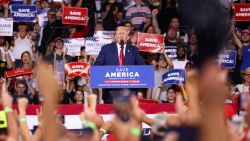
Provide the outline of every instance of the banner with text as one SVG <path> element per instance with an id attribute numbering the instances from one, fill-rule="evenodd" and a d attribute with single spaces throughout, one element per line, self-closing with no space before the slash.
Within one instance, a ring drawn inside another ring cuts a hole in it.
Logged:
<path id="1" fill-rule="evenodd" d="M 48 15 L 47 14 L 49 10 L 49 8 L 48 8 L 41 10 L 37 11 L 37 13 L 38 23 L 40 27 L 45 27 L 47 25 L 48 21 Z"/>
<path id="2" fill-rule="evenodd" d="M 84 47 L 85 41 L 85 39 L 83 38 L 67 38 L 62 40 L 64 40 L 64 46 L 67 50 L 67 54 L 71 56 L 80 56 L 80 50 L 83 45 Z"/>
<path id="3" fill-rule="evenodd" d="M 169 58 L 171 58 L 173 60 L 177 58 L 177 53 L 176 55 L 177 50 L 177 46 L 165 46 L 165 51 Z"/>
<path id="4" fill-rule="evenodd" d="M 142 33 L 138 33 L 137 48 L 138 46 L 139 51 L 155 53 L 162 53 L 163 51 L 162 45 L 164 44 L 164 36 L 162 35 L 154 34 Z"/>
<path id="5" fill-rule="evenodd" d="M 13 19 L 11 18 L 0 18 L 0 36 L 13 36 Z"/>
<path id="6" fill-rule="evenodd" d="M 29 75 L 33 73 L 33 70 L 31 69 L 26 69 L 28 70 L 24 70 L 10 71 L 5 71 L 5 76 L 8 78 L 21 76 L 25 75 Z"/>
<path id="7" fill-rule="evenodd" d="M 186 80 L 186 71 L 182 69 L 174 69 L 169 71 L 168 71 L 163 74 L 162 77 L 162 81 L 163 85 L 175 84 L 179 85 L 177 84 L 185 84 Z"/>
<path id="8" fill-rule="evenodd" d="M 221 66 L 227 68 L 235 68 L 236 62 L 237 51 L 233 50 L 225 50 L 227 51 L 223 51 L 219 56 L 219 61 L 218 61 Z"/>
<path id="9" fill-rule="evenodd" d="M 18 5 L 14 4 L 13 6 L 12 4 L 11 10 L 12 16 L 15 22 L 34 22 L 36 17 L 37 11 L 37 9 L 35 5 Z"/>
<path id="10" fill-rule="evenodd" d="M 82 62 L 70 62 L 72 63 L 65 64 L 65 70 L 67 75 L 69 79 L 71 79 L 77 76 L 81 76 L 87 78 L 88 78 L 89 74 L 89 71 L 90 65 Z"/>
<path id="11" fill-rule="evenodd" d="M 83 8 L 69 7 L 64 7 L 63 10 L 62 20 L 63 24 L 67 24 L 80 25 L 87 25 L 88 11 L 88 9 L 87 8 Z"/>
<path id="12" fill-rule="evenodd" d="M 0 0 L 0 5 L 7 4 L 9 1 L 10 0 Z"/>
<path id="13" fill-rule="evenodd" d="M 23 0 L 11 0 L 11 4 L 23 4 Z"/>
<path id="14" fill-rule="evenodd" d="M 86 51 L 88 55 L 98 55 L 101 49 L 101 47 L 112 42 L 114 38 L 114 33 L 116 32 L 112 31 L 98 31 L 97 33 L 96 31 L 93 37 L 88 37 L 86 38 L 86 42 L 85 47 L 86 45 Z"/>
<path id="15" fill-rule="evenodd" d="M 234 7 L 234 17 L 235 21 L 250 21 L 250 4 L 235 4 Z"/>
<path id="16" fill-rule="evenodd" d="M 146 65 L 148 66 L 91 66 L 90 69 L 90 87 L 93 88 L 153 88 L 154 86 L 154 67 L 152 66 Z"/>

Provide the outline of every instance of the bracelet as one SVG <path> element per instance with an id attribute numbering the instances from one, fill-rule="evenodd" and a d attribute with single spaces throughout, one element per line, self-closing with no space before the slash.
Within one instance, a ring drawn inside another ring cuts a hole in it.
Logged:
<path id="1" fill-rule="evenodd" d="M 95 128 L 96 130 L 96 126 L 95 123 L 88 121 L 84 120 L 80 121 L 82 122 L 82 124 L 94 130 Z"/>
<path id="2" fill-rule="evenodd" d="M 134 127 L 130 129 L 130 133 L 133 135 L 138 136 L 140 136 L 141 132 L 142 131 L 138 128 Z"/>
<path id="3" fill-rule="evenodd" d="M 158 88 L 162 89 L 163 88 L 159 86 Z"/>
<path id="4" fill-rule="evenodd" d="M 7 51 L 4 53 L 7 55 L 10 53 Z"/>
<path id="5" fill-rule="evenodd" d="M 102 129 L 98 129 L 103 132 L 104 135 L 108 133 L 107 132 L 106 130 L 101 128 Z"/>
<path id="6" fill-rule="evenodd" d="M 9 107 L 5 107 L 4 110 L 5 113 L 8 113 L 13 112 L 13 109 Z"/>
<path id="7" fill-rule="evenodd" d="M 22 123 L 22 122 L 26 122 L 28 120 L 24 117 L 20 118 L 19 117 L 19 122 Z"/>

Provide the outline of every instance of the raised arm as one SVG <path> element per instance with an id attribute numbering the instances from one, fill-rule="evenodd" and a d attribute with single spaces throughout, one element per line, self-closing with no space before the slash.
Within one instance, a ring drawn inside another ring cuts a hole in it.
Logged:
<path id="1" fill-rule="evenodd" d="M 161 34 L 161 31 L 158 24 L 157 14 L 158 16 L 159 10 L 158 9 L 154 9 L 152 12 L 152 24 L 156 34 Z"/>
<path id="2" fill-rule="evenodd" d="M 75 7 L 81 7 L 83 0 L 78 0 L 78 1 L 75 5 Z"/>
<path id="3" fill-rule="evenodd" d="M 4 106 L 4 110 L 6 114 L 7 119 L 7 123 L 8 127 L 7 125 L 8 134 L 7 141 L 17 141 L 18 137 L 18 127 L 16 119 L 13 112 L 12 105 L 13 100 L 11 96 L 9 94 L 7 90 L 6 83 L 4 79 L 4 82 L 2 86 L 1 96 L 2 104 L 3 108 Z"/>
<path id="4" fill-rule="evenodd" d="M 153 99 L 159 102 L 162 102 L 160 100 L 162 87 L 162 82 L 160 82 L 158 87 L 157 90 L 156 95 Z"/>
<path id="5" fill-rule="evenodd" d="M 28 100 L 25 98 L 21 98 L 19 99 L 18 100 L 19 117 L 19 123 L 21 134 L 21 138 L 22 136 L 23 141 L 30 141 L 31 137 L 29 131 L 27 123 L 26 114 L 26 109 L 28 104 Z"/>
<path id="6" fill-rule="evenodd" d="M 9 44 L 7 40 L 4 47 L 5 56 L 7 64 L 7 68 L 10 69 L 12 69 L 14 66 L 14 64 L 10 56 L 9 51 Z"/>

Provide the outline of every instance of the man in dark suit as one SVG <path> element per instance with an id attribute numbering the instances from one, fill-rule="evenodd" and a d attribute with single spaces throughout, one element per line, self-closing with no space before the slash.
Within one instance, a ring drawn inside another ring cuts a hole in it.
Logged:
<path id="1" fill-rule="evenodd" d="M 115 39 L 116 41 L 110 44 L 105 45 L 102 47 L 100 52 L 94 64 L 94 65 L 99 66 L 106 65 L 145 65 L 144 60 L 140 55 L 137 47 L 133 46 L 132 45 L 128 43 L 129 35 L 129 31 L 126 27 L 121 26 L 117 28 L 115 35 Z M 123 50 L 123 57 L 121 57 L 121 50 Z M 123 58 L 123 63 L 121 64 L 120 63 Z"/>
<path id="2" fill-rule="evenodd" d="M 110 66 L 121 65 L 145 65 L 144 59 L 140 56 L 139 52 L 137 47 L 133 46 L 129 43 L 128 44 L 129 36 L 129 30 L 128 28 L 123 26 L 118 26 L 120 27 L 117 27 L 115 35 L 115 42 L 103 46 L 94 64 L 96 66 L 102 66 L 106 65 Z M 112 103 L 112 97 L 111 99 L 110 92 L 113 90 L 111 89 L 103 89 L 103 97 L 104 103 Z"/>

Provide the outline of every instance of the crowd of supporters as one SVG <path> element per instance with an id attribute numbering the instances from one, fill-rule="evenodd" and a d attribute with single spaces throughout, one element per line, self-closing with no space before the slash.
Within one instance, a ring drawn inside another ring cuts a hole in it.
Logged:
<path id="1" fill-rule="evenodd" d="M 195 32 L 195 28 L 186 26 L 179 16 L 178 6 L 178 2 L 174 0 L 150 0 L 146 1 L 138 0 L 128 2 L 112 0 L 105 1 L 101 1 L 98 7 L 94 1 L 83 0 L 60 3 L 45 0 L 37 1 L 24 1 L 25 4 L 35 4 L 39 10 L 50 8 L 48 12 L 48 23 L 43 27 L 39 26 L 38 21 L 34 23 L 30 23 L 18 22 L 14 23 L 14 37 L 4 36 L 0 37 L 1 54 L 1 64 L 0 73 L 1 77 L 5 77 L 5 71 L 14 70 L 24 70 L 33 69 L 33 75 L 26 75 L 19 77 L 8 78 L 7 85 L 10 92 L 14 99 L 15 104 L 18 97 L 24 97 L 28 98 L 30 104 L 37 104 L 41 103 L 42 97 L 37 86 L 36 64 L 41 58 L 54 67 L 56 74 L 60 76 L 63 93 L 60 99 L 61 104 L 79 103 L 84 102 L 84 98 L 90 93 L 95 93 L 98 97 L 98 103 L 103 103 L 102 98 L 102 89 L 90 89 L 88 79 L 78 77 L 69 80 L 65 73 L 64 64 L 71 62 L 84 62 L 92 65 L 95 61 L 97 55 L 87 55 L 84 44 L 81 48 L 80 56 L 70 56 L 64 48 L 64 38 L 79 38 L 90 37 L 94 35 L 95 31 L 114 31 L 119 24 L 130 28 L 130 43 L 136 46 L 139 31 L 152 34 L 163 34 L 165 37 L 165 46 L 177 46 L 176 58 L 170 58 L 165 51 L 161 54 L 155 53 L 140 52 L 144 59 L 146 64 L 155 66 L 155 88 L 149 89 L 140 89 L 136 92 L 141 98 L 152 99 L 159 102 L 169 102 L 169 93 L 177 93 L 183 90 L 180 86 L 161 86 L 161 75 L 168 70 L 175 69 L 182 69 L 191 70 L 199 66 L 199 57 L 197 45 L 197 38 Z M 248 22 L 234 22 L 233 20 L 230 34 L 230 38 L 225 46 L 226 50 L 237 50 L 236 67 L 229 70 L 229 78 L 232 92 L 230 96 L 234 96 L 235 90 L 239 90 L 240 93 L 245 92 L 249 92 L 248 76 L 250 64 L 249 49 L 250 31 Z M 64 25 L 61 18 L 63 6 L 82 7 L 88 8 L 89 11 L 88 26 L 74 25 Z M 11 17 L 10 10 L 11 2 L 6 2 L 1 5 L 1 15 L 4 17 Z M 131 7 L 125 7 L 127 3 L 132 3 Z M 233 5 L 231 9 L 227 10 L 233 14 Z M 236 2 L 235 3 L 247 3 L 247 1 Z"/>
<path id="2" fill-rule="evenodd" d="M 101 0 L 98 4 L 93 0 L 77 0 L 58 2 L 43 0 L 23 0 L 24 4 L 30 5 L 34 4 L 39 10 L 50 8 L 47 14 L 48 22 L 44 27 L 40 27 L 38 21 L 33 23 L 19 22 L 14 23 L 14 33 L 13 37 L 5 36 L 0 36 L 0 75 L 1 101 L 6 113 L 8 126 L 5 130 L 9 134 L 0 135 L 0 139 L 17 140 L 19 127 L 23 140 L 89 140 L 98 141 L 107 132 L 111 132 L 117 141 L 160 140 L 171 141 L 186 140 L 219 141 L 237 141 L 242 139 L 242 131 L 238 134 L 232 126 L 231 122 L 225 123 L 223 115 L 223 103 L 234 104 L 238 111 L 247 110 L 250 87 L 250 22 L 235 22 L 232 17 L 231 31 L 229 31 L 229 39 L 224 49 L 237 51 L 235 68 L 220 70 L 212 63 L 205 64 L 199 73 L 193 71 L 200 65 L 195 27 L 188 27 L 180 17 L 178 1 L 174 0 L 137 0 L 131 1 L 127 0 Z M 95 104 L 104 104 L 102 88 L 94 89 L 90 88 L 89 79 L 80 76 L 70 79 L 66 76 L 64 65 L 70 62 L 82 62 L 93 65 L 97 56 L 87 54 L 85 45 L 81 47 L 80 56 L 70 56 L 64 48 L 64 38 L 83 38 L 93 36 L 96 31 L 113 31 L 120 25 L 127 27 L 130 31 L 129 41 L 133 45 L 137 45 L 138 32 L 165 35 L 165 46 L 177 46 L 176 59 L 170 58 L 166 52 L 156 53 L 140 52 L 146 64 L 154 66 L 155 88 L 137 89 L 135 93 L 139 99 L 150 99 L 152 103 L 176 103 L 177 114 L 171 115 L 160 114 L 157 120 L 151 119 L 138 107 L 138 102 L 135 97 L 118 99 L 114 100 L 116 116 L 112 122 L 104 122 L 100 115 L 95 112 Z M 81 115 L 81 119 L 85 127 L 81 138 L 66 130 L 53 116 L 57 103 L 62 104 L 85 104 L 85 110 Z M 62 10 L 63 6 L 81 7 L 88 8 L 88 25 L 66 25 L 62 23 Z M 42 114 L 38 112 L 39 119 L 41 124 L 33 136 L 29 135 L 25 117 L 27 104 L 42 104 L 45 109 Z M 185 69 L 187 73 L 187 79 L 186 88 L 183 84 L 163 86 L 161 81 L 163 73 L 172 69 Z M 141 125 L 142 121 L 152 126 L 153 136 L 149 139 L 142 139 L 141 134 Z M 10 9 L 12 1 L 1 2 L 0 16 L 6 18 L 11 17 Z M 11 71 L 28 70 L 33 69 L 33 74 L 6 78 L 5 71 Z M 230 1 L 230 7 L 226 10 L 233 15 L 233 3 L 249 3 L 245 0 L 239 1 Z M 12 108 L 12 104 L 18 104 L 19 110 L 19 118 L 15 117 Z M 182 96 L 188 94 L 188 101 L 184 102 Z M 39 64 L 41 60 L 45 61 L 47 65 Z M 16 122 L 15 118 L 19 119 L 19 125 Z M 162 129 L 167 124 L 169 128 Z M 248 117 L 245 122 L 250 123 Z M 54 76 L 58 76 L 56 80 Z"/>

